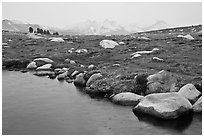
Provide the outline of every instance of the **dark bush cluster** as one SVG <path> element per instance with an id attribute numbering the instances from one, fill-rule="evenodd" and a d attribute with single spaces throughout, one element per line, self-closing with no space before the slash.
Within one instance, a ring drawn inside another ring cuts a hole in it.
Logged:
<path id="1" fill-rule="evenodd" d="M 48 31 L 50 30 L 44 30 L 40 28 L 36 28 L 38 29 L 34 31 L 34 33 L 45 34 L 50 35 L 52 34 Z M 32 33 L 33 33 L 33 28 L 31 27 L 29 27 L 29 32 Z M 55 31 L 55 35 L 57 33 L 59 35 L 57 31 L 56 33 Z M 54 33 L 53 34 L 54 36 Z"/>

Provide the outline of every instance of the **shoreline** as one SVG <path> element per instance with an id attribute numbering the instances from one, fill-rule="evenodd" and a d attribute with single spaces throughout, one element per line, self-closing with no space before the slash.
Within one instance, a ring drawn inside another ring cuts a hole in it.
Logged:
<path id="1" fill-rule="evenodd" d="M 173 95 L 173 92 L 179 92 L 181 88 L 191 83 L 196 95 L 193 99 L 193 103 L 187 107 L 187 111 L 182 112 L 178 112 L 174 118 L 178 117 L 184 113 L 192 110 L 192 106 L 199 97 L 202 96 L 202 63 L 201 65 L 202 55 L 201 51 L 202 47 L 202 39 L 196 34 L 191 34 L 197 39 L 193 40 L 187 40 L 175 37 L 177 33 L 171 35 L 165 32 L 161 38 L 161 35 L 145 34 L 152 39 L 144 40 L 133 38 L 130 36 L 110 36 L 108 38 L 118 42 L 122 40 L 125 45 L 119 45 L 111 49 L 106 49 L 99 46 L 100 41 L 107 38 L 106 36 L 62 36 L 69 40 L 68 41 L 60 42 L 52 42 L 47 39 L 32 39 L 27 37 L 26 34 L 22 35 L 18 35 L 7 32 L 3 34 L 3 41 L 9 40 L 10 42 L 7 47 L 3 47 L 2 52 L 2 69 L 13 70 L 18 70 L 25 72 L 28 70 L 36 70 L 35 75 L 42 76 L 48 76 L 52 79 L 64 80 L 69 83 L 74 82 L 75 85 L 85 87 L 86 93 L 94 95 L 101 95 L 118 101 L 117 95 L 126 92 L 134 94 L 123 94 L 119 96 L 119 100 L 124 100 L 123 104 L 140 104 L 141 100 L 145 100 L 150 94 L 158 94 L 163 96 L 163 93 L 169 94 L 177 99 L 181 96 Z M 137 53 L 141 54 L 139 57 Z"/>

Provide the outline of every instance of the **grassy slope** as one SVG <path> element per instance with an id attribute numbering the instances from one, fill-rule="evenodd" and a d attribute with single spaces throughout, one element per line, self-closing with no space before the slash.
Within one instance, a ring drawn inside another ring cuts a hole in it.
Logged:
<path id="1" fill-rule="evenodd" d="M 202 78 L 202 38 L 197 35 L 196 32 L 191 31 L 193 27 L 191 29 L 187 28 L 181 28 L 184 30 L 181 32 L 179 29 L 169 34 L 171 30 L 157 31 L 146 33 L 138 34 L 134 34 L 134 36 L 140 36 L 145 35 L 153 40 L 149 41 L 136 39 L 129 36 L 113 36 L 109 37 L 103 36 L 64 36 L 69 40 L 74 42 L 72 44 L 67 42 L 67 41 L 63 43 L 51 42 L 47 40 L 35 40 L 29 39 L 23 34 L 17 34 L 6 32 L 3 33 L 2 41 L 7 42 L 10 47 L 8 48 L 2 48 L 2 60 L 4 61 L 10 59 L 27 59 L 31 60 L 37 57 L 48 57 L 52 59 L 56 62 L 60 64 L 65 64 L 64 59 L 69 58 L 76 61 L 77 63 L 85 65 L 95 64 L 100 68 L 107 66 L 111 71 L 120 70 L 124 70 L 128 72 L 145 73 L 149 73 L 151 74 L 159 71 L 163 69 L 168 70 L 182 78 L 185 83 L 189 82 L 201 84 Z M 104 39 L 112 39 L 118 42 L 123 41 L 127 44 L 123 45 L 117 47 L 113 49 L 104 49 L 99 46 L 99 42 Z M 151 50 L 154 48 L 158 48 L 161 50 L 155 54 L 143 55 L 136 59 L 130 59 L 130 54 L 137 51 L 147 50 Z M 175 37 L 180 33 L 186 34 L 190 32 L 192 36 L 197 39 L 190 41 Z M 67 51 L 72 48 L 79 49 L 85 48 L 89 52 L 80 54 L 74 53 L 71 54 Z M 156 62 L 151 59 L 155 56 L 164 59 L 164 62 Z M 112 67 L 113 64 L 120 64 L 120 67 Z M 195 31 L 199 31 L 200 27 L 195 27 Z M 13 41 L 8 42 L 9 38 Z"/>

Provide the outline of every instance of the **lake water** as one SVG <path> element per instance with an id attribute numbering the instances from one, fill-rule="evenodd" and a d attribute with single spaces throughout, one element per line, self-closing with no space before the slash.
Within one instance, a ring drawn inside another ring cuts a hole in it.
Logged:
<path id="1" fill-rule="evenodd" d="M 115 105 L 106 99 L 100 99 L 92 98 L 78 89 L 72 84 L 49 79 L 46 77 L 38 77 L 31 74 L 33 73 L 23 73 L 19 72 L 3 71 L 2 74 L 2 134 L 17 135 L 23 134 L 32 135 L 49 135 L 60 134 L 58 135 L 67 134 L 72 135 L 76 134 L 80 135 L 81 134 L 86 135 L 93 134 L 97 135 L 106 134 L 110 135 L 113 134 L 121 134 L 125 135 L 130 134 L 142 134 L 146 135 L 157 134 L 202 134 L 202 115 L 195 115 L 192 117 L 184 120 L 170 121 L 159 121 L 151 117 L 141 116 L 136 116 L 132 111 L 132 107 Z"/>

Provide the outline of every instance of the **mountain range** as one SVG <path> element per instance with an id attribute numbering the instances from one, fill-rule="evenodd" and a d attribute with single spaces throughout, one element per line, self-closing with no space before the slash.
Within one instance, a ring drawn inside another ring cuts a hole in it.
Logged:
<path id="1" fill-rule="evenodd" d="M 16 20 L 12 20 L 4 19 L 6 20 L 2 20 L 2 30 L 14 31 L 21 32 L 28 32 L 28 28 L 31 27 L 35 30 L 38 28 L 41 28 L 45 30 L 48 30 L 52 33 L 57 31 L 58 32 L 63 35 L 72 35 L 76 34 L 85 35 L 122 35 L 130 34 L 138 32 L 142 32 L 146 31 L 163 29 L 171 27 L 165 22 L 163 21 L 158 21 L 155 23 L 151 25 L 145 26 L 140 27 L 142 26 L 136 24 L 126 25 L 121 25 L 115 21 L 109 20 L 107 19 L 101 22 L 96 21 L 92 20 L 88 20 L 83 22 L 80 22 L 74 25 L 70 26 L 70 25 L 66 27 L 62 28 L 57 28 L 46 26 L 41 25 L 39 24 L 25 23 L 21 21 Z"/>

